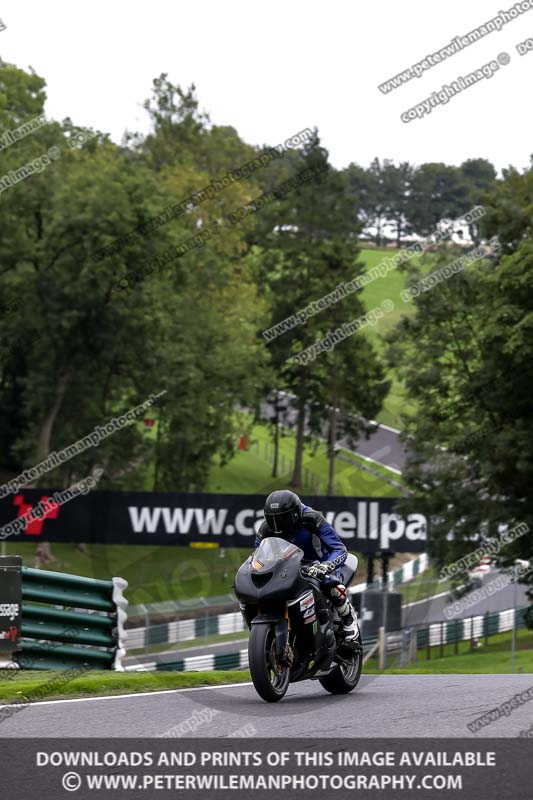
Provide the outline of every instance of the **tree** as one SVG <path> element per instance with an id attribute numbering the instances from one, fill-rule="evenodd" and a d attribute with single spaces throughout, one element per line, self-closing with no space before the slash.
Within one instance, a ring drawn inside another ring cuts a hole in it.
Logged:
<path id="1" fill-rule="evenodd" d="M 376 229 L 375 242 L 379 248 L 382 244 L 382 228 L 383 224 L 387 219 L 389 202 L 389 198 L 387 192 L 387 184 L 388 182 L 386 174 L 387 170 L 387 160 L 382 164 L 377 156 L 371 163 L 369 169 L 369 174 L 373 183 L 374 209 L 374 225 Z"/>
<path id="2" fill-rule="evenodd" d="M 367 169 L 352 163 L 345 170 L 349 194 L 353 199 L 353 212 L 354 220 L 358 219 L 362 227 L 368 227 L 372 225 L 375 218 L 377 199 L 377 183 L 374 175 Z"/>
<path id="3" fill-rule="evenodd" d="M 264 210 L 260 278 L 266 289 L 266 297 L 272 308 L 272 324 L 284 320 L 330 292 L 339 284 L 350 280 L 360 274 L 363 265 L 357 263 L 356 225 L 354 221 L 353 198 L 349 192 L 347 175 L 334 170 L 329 166 L 326 153 L 316 135 L 314 140 L 308 143 L 300 157 L 298 175 L 317 175 L 301 183 Z M 360 393 L 369 390 L 370 374 L 359 369 L 359 363 L 352 353 L 367 347 L 362 335 L 356 335 L 305 365 L 296 362 L 291 358 L 345 322 L 361 317 L 365 310 L 355 292 L 338 302 L 308 317 L 305 323 L 298 325 L 269 343 L 272 366 L 278 378 L 278 388 L 284 388 L 296 396 L 297 417 L 294 467 L 291 484 L 296 490 L 302 485 L 302 461 L 306 434 L 318 430 L 325 406 L 332 401 L 332 386 L 341 383 L 344 372 L 350 367 L 360 382 Z M 352 412 L 360 399 L 360 394 L 354 396 L 338 389 L 336 395 Z M 338 370 L 339 381 L 332 384 L 332 366 Z"/>
<path id="4" fill-rule="evenodd" d="M 468 159 L 460 165 L 460 169 L 469 188 L 468 195 L 468 206 L 473 207 L 483 202 L 483 197 L 494 185 L 496 178 L 496 171 L 492 163 L 485 159 L 481 158 L 475 159 Z M 468 223 L 469 234 L 474 243 L 478 244 L 480 240 L 480 235 L 481 227 L 479 222 Z"/>
<path id="5" fill-rule="evenodd" d="M 61 156 L 44 170 L 11 187 L 1 199 L 0 218 L 4 235 L 0 244 L 2 305 L 12 311 L 0 318 L 1 354 L 0 437 L 13 470 L 36 464 L 53 449 L 61 449 L 148 398 L 151 392 L 168 390 L 161 410 L 156 470 L 159 488 L 203 488 L 214 456 L 228 457 L 234 447 L 234 408 L 238 402 L 253 404 L 257 398 L 257 375 L 263 371 L 267 350 L 256 334 L 266 308 L 258 292 L 253 265 L 240 258 L 245 246 L 242 232 L 226 225 L 207 247 L 195 248 L 163 266 L 162 256 L 210 221 L 249 195 L 249 187 L 236 183 L 209 207 L 196 207 L 146 233 L 146 222 L 210 180 L 203 169 L 219 142 L 233 152 L 250 151 L 229 133 L 204 131 L 201 115 L 194 115 L 192 94 L 175 92 L 183 107 L 176 102 L 169 119 L 163 102 L 154 117 L 164 131 L 154 130 L 145 149 L 139 136 L 132 136 L 127 147 L 115 147 L 100 133 L 78 149 L 69 145 L 70 137 L 79 130 L 70 120 L 49 124 L 0 153 L 4 173 L 35 158 L 52 145 L 60 148 Z M 132 425 L 76 457 L 42 478 L 41 485 L 64 485 L 86 474 L 96 463 L 106 470 L 99 488 L 143 489 L 145 485 L 147 445 L 138 426 Z M 11 127 L 43 109 L 45 81 L 6 65 L 1 70 L 4 123 Z M 188 158 L 174 164 L 174 144 L 181 140 L 189 146 Z"/>
<path id="6" fill-rule="evenodd" d="M 384 368 L 368 338 L 359 334 L 355 342 L 348 341 L 337 346 L 328 359 L 331 363 L 329 385 L 328 456 L 328 474 L 327 495 L 332 495 L 334 490 L 335 462 L 337 451 L 337 442 L 343 438 L 347 437 L 353 447 L 360 435 L 369 431 L 367 420 L 374 418 L 381 409 L 383 401 L 390 387 L 390 383 L 385 378 Z"/>
<path id="7" fill-rule="evenodd" d="M 481 201 L 486 209 L 486 214 L 480 221 L 483 235 L 487 237 L 497 236 L 505 253 L 512 253 L 516 251 L 522 242 L 533 238 L 532 214 L 533 202 L 533 171 L 531 167 L 522 173 L 513 167 L 503 170 L 502 179 L 496 181 L 492 190 L 481 195 Z"/>
<path id="8" fill-rule="evenodd" d="M 387 216 L 395 222 L 396 230 L 396 244 L 399 249 L 401 245 L 402 234 L 409 231 L 409 227 L 407 221 L 407 213 L 413 173 L 413 167 L 407 162 L 403 162 L 396 166 L 391 161 L 385 160 L 383 168 L 383 187 L 387 200 Z"/>
<path id="9" fill-rule="evenodd" d="M 469 188 L 460 169 L 440 163 L 425 163 L 415 170 L 411 182 L 410 190 L 406 207 L 406 219 L 416 233 L 423 236 L 430 234 L 442 220 L 452 220 L 460 217 L 470 208 L 468 196 Z"/>
<path id="10" fill-rule="evenodd" d="M 530 559 L 533 547 L 533 496 L 530 478 L 533 465 L 533 449 L 530 433 L 533 423 L 533 402 L 530 388 L 533 377 L 533 242 L 521 241 L 515 252 L 495 262 L 482 260 L 415 297 L 416 314 L 404 319 L 391 337 L 410 398 L 416 402 L 417 410 L 407 427 L 412 455 L 404 476 L 431 520 L 429 551 L 440 567 L 478 548 L 485 540 L 497 538 L 503 527 L 525 522 L 530 532 L 505 547 L 498 559 L 503 566 L 512 564 L 515 558 Z M 450 263 L 450 254 L 439 265 Z M 526 581 L 533 586 L 533 572 Z M 402 501 L 405 510 L 411 503 Z M 468 577 L 459 574 L 458 582 Z"/>
<path id="11" fill-rule="evenodd" d="M 140 141 L 141 149 L 149 158 L 151 166 L 157 173 L 165 166 L 176 161 L 192 163 L 202 138 L 206 135 L 210 117 L 199 109 L 199 105 L 194 84 L 185 90 L 169 81 L 166 73 L 162 73 L 159 78 L 153 79 L 152 96 L 144 101 L 143 106 L 148 113 L 154 131 Z"/>

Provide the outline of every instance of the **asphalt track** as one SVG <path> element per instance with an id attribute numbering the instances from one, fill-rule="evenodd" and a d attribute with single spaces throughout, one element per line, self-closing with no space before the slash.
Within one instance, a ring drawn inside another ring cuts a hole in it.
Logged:
<path id="1" fill-rule="evenodd" d="M 521 731 L 529 729 L 533 718 L 533 699 L 527 702 L 473 734 L 467 728 L 468 723 L 533 686 L 533 675 L 476 675 L 370 675 L 362 677 L 359 687 L 348 696 L 331 696 L 316 682 L 307 681 L 293 685 L 284 699 L 276 704 L 267 704 L 260 700 L 251 684 L 243 684 L 118 697 L 36 703 L 25 708 L 0 724 L 0 737 L 156 737 L 170 734 L 179 725 L 178 736 L 227 738 L 244 728 L 254 736 L 277 737 L 412 737 L 517 737 Z M 206 721 L 187 733 L 183 733 L 183 724 L 205 709 L 203 717 Z"/>

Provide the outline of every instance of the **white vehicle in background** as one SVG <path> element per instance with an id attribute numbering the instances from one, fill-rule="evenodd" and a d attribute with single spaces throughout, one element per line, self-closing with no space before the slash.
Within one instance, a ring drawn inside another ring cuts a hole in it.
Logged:
<path id="1" fill-rule="evenodd" d="M 493 559 L 488 556 L 482 558 L 477 566 L 473 567 L 469 574 L 472 578 L 476 577 L 480 577 L 490 572 L 493 567 Z"/>
<path id="2" fill-rule="evenodd" d="M 480 588 L 483 582 L 483 578 L 494 568 L 494 562 L 492 558 L 488 556 L 486 556 L 481 559 L 479 563 L 469 571 L 468 575 L 474 589 Z"/>

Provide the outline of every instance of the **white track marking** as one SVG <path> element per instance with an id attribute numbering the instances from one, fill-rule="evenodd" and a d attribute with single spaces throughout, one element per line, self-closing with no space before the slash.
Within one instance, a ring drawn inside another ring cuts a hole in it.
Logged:
<path id="1" fill-rule="evenodd" d="M 402 606 L 403 609 L 408 608 L 424 603 L 428 603 L 432 601 L 449 595 L 449 591 L 443 592 L 418 601 L 414 601 L 410 603 L 406 604 Z"/>
<path id="2" fill-rule="evenodd" d="M 379 422 L 375 420 L 369 420 L 370 424 L 375 424 L 376 426 L 394 433 L 399 434 L 403 432 L 398 429 L 394 428 L 387 425 Z"/>
<path id="3" fill-rule="evenodd" d="M 402 475 L 402 471 L 387 465 L 368 456 L 366 456 L 356 451 L 350 450 L 344 446 L 342 449 L 349 453 L 358 457 L 364 460 L 375 464 L 380 466 L 384 469 L 388 471 L 392 472 L 398 475 Z"/>

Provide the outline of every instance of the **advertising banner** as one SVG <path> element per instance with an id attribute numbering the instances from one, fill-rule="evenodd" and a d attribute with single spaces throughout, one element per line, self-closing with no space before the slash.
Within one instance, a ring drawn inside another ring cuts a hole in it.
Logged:
<path id="1" fill-rule="evenodd" d="M 150 545 L 188 545 L 192 542 L 213 542 L 225 547 L 235 546 L 248 548 L 252 546 L 256 527 L 263 517 L 265 495 L 188 493 L 113 492 L 93 491 L 61 505 L 51 503 L 49 511 L 41 511 L 54 490 L 28 490 L 21 494 L 0 500 L 0 539 L 40 540 L 52 542 L 73 542 Z M 427 540 L 427 520 L 422 513 L 411 513 L 405 517 L 395 512 L 395 499 L 385 498 L 305 496 L 304 503 L 321 511 L 349 549 L 364 553 L 380 551 L 397 552 L 424 552 Z M 40 517 L 33 519 L 30 510 L 39 504 Z"/>

